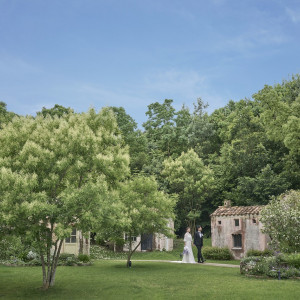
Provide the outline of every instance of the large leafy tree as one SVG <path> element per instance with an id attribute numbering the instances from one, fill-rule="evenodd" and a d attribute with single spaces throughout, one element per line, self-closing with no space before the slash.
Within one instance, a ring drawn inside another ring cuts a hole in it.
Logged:
<path id="1" fill-rule="evenodd" d="M 5 124 L 11 121 L 14 116 L 16 116 L 16 114 L 12 112 L 7 111 L 7 104 L 4 102 L 0 101 L 0 129 Z"/>
<path id="2" fill-rule="evenodd" d="M 144 166 L 148 164 L 149 159 L 147 151 L 147 140 L 145 135 L 142 131 L 137 128 L 137 124 L 130 115 L 128 115 L 123 107 L 111 107 L 111 108 L 115 114 L 117 120 L 118 126 L 124 138 L 125 144 L 129 146 L 130 162 L 130 167 L 132 174 L 141 172 Z"/>
<path id="3" fill-rule="evenodd" d="M 299 232 L 300 224 L 300 191 L 291 190 L 291 191 L 276 197 L 273 197 L 268 205 L 267 204 L 261 212 L 261 221 L 264 225 L 263 231 L 268 234 L 271 238 L 271 245 L 277 250 L 285 252 L 300 252 L 300 230 Z"/>
<path id="4" fill-rule="evenodd" d="M 192 116 L 191 114 L 190 122 L 186 125 L 187 129 L 188 143 L 188 147 L 194 149 L 200 157 L 207 161 L 210 155 L 219 152 L 220 144 L 220 140 L 216 131 L 214 127 L 214 123 L 210 119 L 208 113 L 204 111 L 208 106 L 208 104 L 205 104 L 201 98 L 198 98 L 196 104 L 194 104 L 194 110 Z M 185 151 L 184 148 L 180 152 Z"/>
<path id="5" fill-rule="evenodd" d="M 132 255 L 139 246 L 141 241 L 133 248 L 132 241 L 132 237 L 137 236 L 141 236 L 146 233 L 147 234 L 159 233 L 168 236 L 173 236 L 173 230 L 168 225 L 170 219 L 174 220 L 174 208 L 176 201 L 176 197 L 171 197 L 163 192 L 158 190 L 158 185 L 154 177 L 150 177 L 142 175 L 132 176 L 132 179 L 126 182 L 120 186 L 120 191 L 119 195 L 121 203 L 123 207 L 123 225 L 121 228 L 119 223 L 116 221 L 113 232 L 120 234 L 120 228 L 124 234 L 124 231 L 128 237 L 129 249 L 127 263 L 128 267 Z"/>
<path id="6" fill-rule="evenodd" d="M 214 178 L 212 170 L 207 166 L 205 166 L 202 160 L 193 149 L 192 149 L 185 153 L 183 152 L 177 159 L 173 160 L 171 158 L 164 161 L 164 167 L 163 174 L 167 181 L 170 193 L 178 194 L 179 199 L 176 207 L 177 219 L 177 228 L 189 225 L 193 231 L 195 229 L 196 221 L 200 220 L 201 213 L 207 208 L 207 199 L 213 187 L 212 186 Z"/>
<path id="7" fill-rule="evenodd" d="M 103 216 L 102 210 L 109 210 L 110 194 L 129 173 L 129 159 L 127 147 L 122 147 L 123 141 L 118 132 L 117 124 L 112 111 L 107 109 L 103 109 L 98 113 L 91 109 L 88 113 L 76 114 L 64 114 L 60 117 L 56 116 L 19 117 L 14 119 L 1 130 L 0 141 L 0 214 L 1 224 L 10 229 L 16 234 L 24 236 L 39 252 L 42 260 L 43 280 L 44 290 L 54 285 L 57 262 L 64 238 L 68 237 L 74 227 L 85 232 L 92 229 L 94 225 Z"/>
<path id="8" fill-rule="evenodd" d="M 290 81 L 285 81 L 281 84 L 278 84 L 273 87 L 267 85 L 260 91 L 253 96 L 255 100 L 261 108 L 261 124 L 263 124 L 267 137 L 274 145 L 272 152 L 280 155 L 277 155 L 277 160 L 281 165 L 281 171 L 291 184 L 292 189 L 299 189 L 300 175 L 300 141 L 300 76 L 297 75 L 292 77 Z"/>
<path id="9" fill-rule="evenodd" d="M 44 107 L 43 107 L 41 111 L 36 113 L 38 116 L 41 115 L 45 117 L 48 115 L 52 116 L 52 117 L 56 116 L 60 117 L 64 115 L 65 114 L 74 113 L 74 111 L 73 109 L 69 107 L 67 108 L 58 104 L 55 104 L 53 108 L 46 109 L 48 108 Z"/>
<path id="10" fill-rule="evenodd" d="M 175 117 L 175 110 L 173 106 L 172 107 L 173 100 L 169 99 L 165 99 L 163 103 L 161 104 L 157 102 L 150 104 L 146 113 L 148 119 L 143 125 L 145 131 L 145 135 L 148 141 L 149 164 L 142 169 L 147 173 L 155 175 L 161 184 L 161 173 L 163 166 L 162 167 L 163 160 L 167 157 L 172 156 L 175 143 L 176 145 Z"/>

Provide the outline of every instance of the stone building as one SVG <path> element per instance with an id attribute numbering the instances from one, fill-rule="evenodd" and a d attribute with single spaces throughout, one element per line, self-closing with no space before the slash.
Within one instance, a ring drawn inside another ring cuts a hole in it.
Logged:
<path id="1" fill-rule="evenodd" d="M 261 232 L 263 225 L 259 219 L 259 214 L 263 206 L 231 206 L 231 201 L 226 200 L 223 207 L 222 205 L 211 214 L 211 224 L 212 246 L 221 248 L 228 247 L 231 251 L 235 259 L 239 259 L 245 256 L 248 250 L 252 249 L 257 250 L 264 250 L 268 248 L 269 237 Z"/>
<path id="2" fill-rule="evenodd" d="M 132 238 L 132 246 L 134 249 L 136 245 L 140 242 L 142 237 L 142 242 L 136 250 L 137 251 L 148 251 L 157 250 L 164 251 L 162 250 L 168 251 L 172 251 L 173 249 L 173 238 L 169 238 L 162 234 L 154 233 L 156 234 L 145 234 L 141 236 L 133 237 Z M 174 230 L 174 222 L 173 220 L 169 220 L 168 227 L 172 229 L 173 232 Z M 125 244 L 123 249 L 124 251 L 128 251 L 128 244 Z M 126 234 L 125 236 L 125 241 L 126 239 Z"/>
<path id="3" fill-rule="evenodd" d="M 161 234 L 156 233 L 154 234 L 145 234 L 141 236 L 132 237 L 132 241 L 133 241 L 132 245 L 133 249 L 140 241 L 142 236 L 142 241 L 136 251 L 148 251 L 157 250 L 164 251 L 162 250 L 169 251 L 173 251 L 173 239 Z M 78 255 L 80 251 L 80 248 L 82 248 L 82 253 L 90 255 L 90 239 L 83 237 L 81 231 L 77 230 L 74 227 L 71 236 L 65 239 L 62 246 L 61 253 L 66 253 Z M 174 231 L 174 221 L 169 219 L 168 227 Z M 128 244 L 125 244 L 123 251 L 128 251 Z M 116 246 L 113 242 L 111 249 L 116 250 Z M 127 240 L 126 234 L 124 234 L 124 239 Z"/>
<path id="4" fill-rule="evenodd" d="M 78 255 L 80 251 L 80 248 L 82 248 L 82 253 L 85 254 L 89 255 L 90 253 L 90 239 L 83 236 L 82 237 L 82 232 L 73 228 L 71 235 L 71 236 L 65 239 L 62 245 L 61 253 L 66 253 Z"/>

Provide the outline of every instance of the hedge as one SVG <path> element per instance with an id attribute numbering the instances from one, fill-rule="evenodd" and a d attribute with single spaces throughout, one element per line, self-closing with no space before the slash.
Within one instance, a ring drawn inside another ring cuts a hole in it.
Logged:
<path id="1" fill-rule="evenodd" d="M 206 246 L 202 248 L 202 253 L 205 259 L 220 260 L 232 260 L 233 258 L 231 251 L 227 248 L 210 247 Z"/>

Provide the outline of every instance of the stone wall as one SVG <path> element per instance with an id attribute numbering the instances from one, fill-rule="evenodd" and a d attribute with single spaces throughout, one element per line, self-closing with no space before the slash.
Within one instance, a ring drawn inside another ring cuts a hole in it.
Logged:
<path id="1" fill-rule="evenodd" d="M 250 214 L 248 215 L 224 216 L 211 216 L 211 223 L 212 246 L 221 248 L 228 247 L 231 251 L 235 259 L 239 259 L 245 256 L 248 250 L 252 249 L 261 250 L 265 250 L 267 247 L 268 237 L 261 232 L 262 226 L 258 216 Z M 239 233 L 241 236 L 241 247 L 234 247 L 234 240 L 233 235 L 238 235 Z M 237 222 L 234 220 L 238 220 Z"/>

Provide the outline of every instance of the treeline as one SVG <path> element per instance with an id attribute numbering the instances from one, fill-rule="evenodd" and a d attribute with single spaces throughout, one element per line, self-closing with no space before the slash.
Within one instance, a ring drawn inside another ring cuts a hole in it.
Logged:
<path id="1" fill-rule="evenodd" d="M 171 194 L 176 194 L 178 198 L 176 209 L 176 219 L 175 226 L 179 235 L 187 225 L 193 226 L 200 222 L 204 227 L 210 224 L 210 213 L 227 198 L 237 205 L 258 205 L 267 204 L 271 195 L 279 195 L 288 189 L 300 189 L 300 78 L 297 74 L 292 79 L 273 86 L 266 85 L 263 89 L 254 94 L 252 99 L 244 99 L 237 102 L 231 101 L 224 107 L 216 110 L 209 115 L 206 111 L 207 105 L 199 98 L 194 105 L 193 111 L 184 106 L 178 111 L 173 106 L 173 100 L 167 99 L 162 103 L 155 102 L 149 105 L 146 113 L 147 119 L 143 126 L 143 130 L 138 129 L 137 122 L 121 107 L 110 107 L 114 112 L 125 143 L 129 146 L 131 172 L 155 175 L 161 190 Z M 60 115 L 64 113 L 73 113 L 72 108 L 65 108 L 58 105 L 51 109 L 44 108 L 38 114 Z M 7 122 L 13 117 L 13 113 L 7 112 L 5 103 L 0 102 L 0 126 Z"/>

